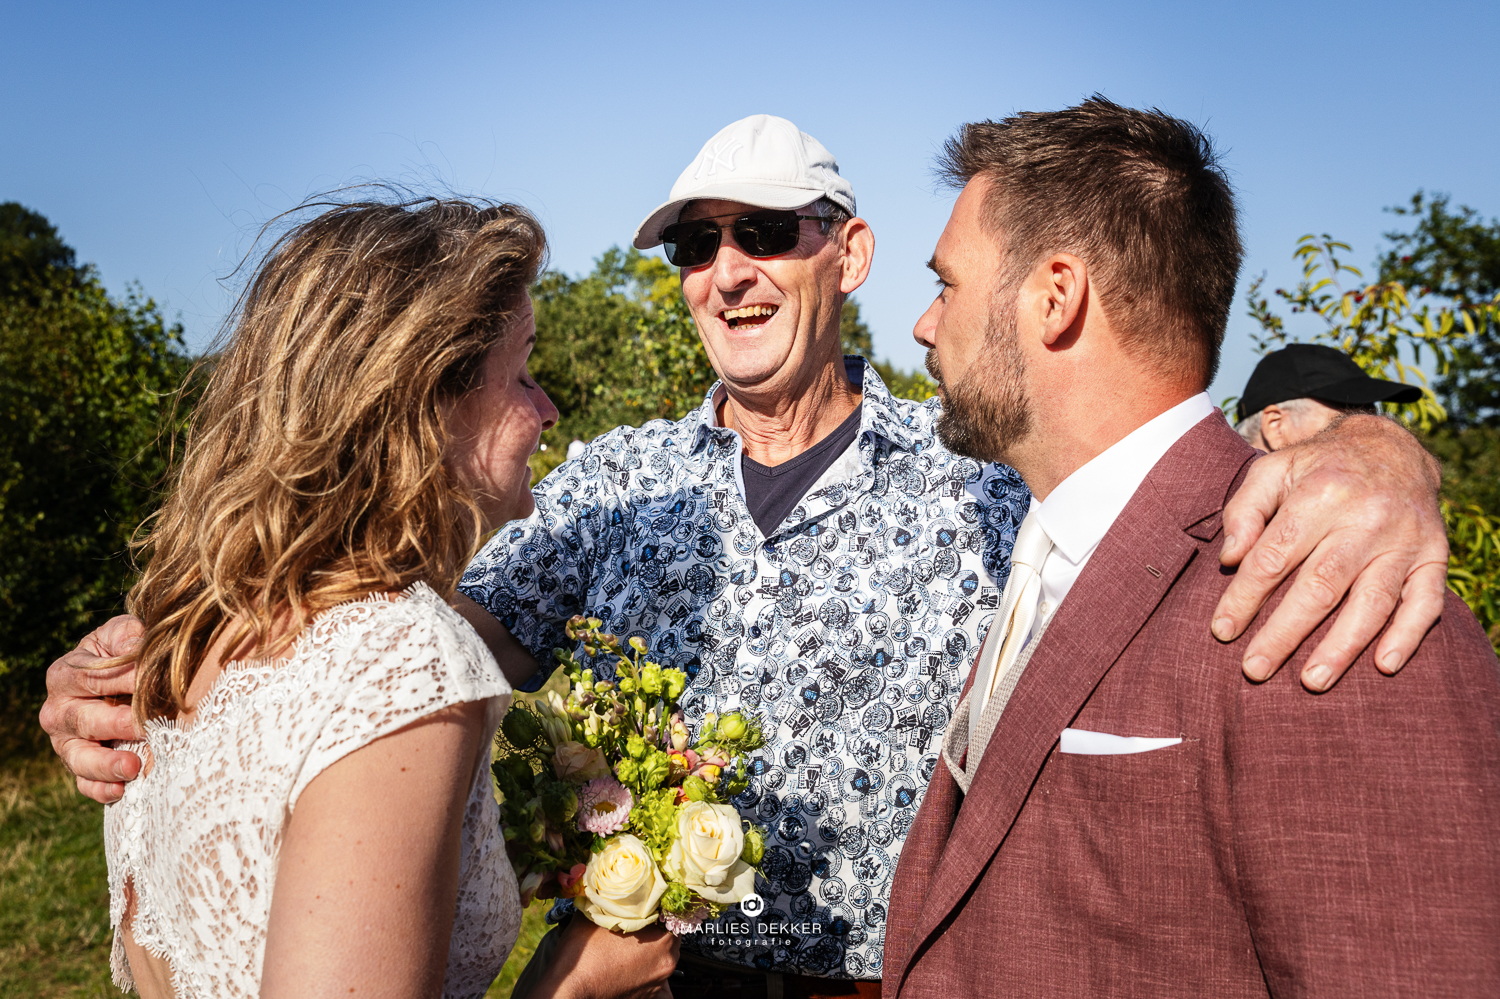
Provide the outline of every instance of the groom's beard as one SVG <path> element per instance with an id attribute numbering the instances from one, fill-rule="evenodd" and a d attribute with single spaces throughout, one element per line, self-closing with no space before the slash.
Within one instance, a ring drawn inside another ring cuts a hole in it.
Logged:
<path id="1" fill-rule="evenodd" d="M 943 388 L 943 411 L 936 427 L 940 440 L 953 452 L 987 462 L 1008 463 L 1007 455 L 1031 432 L 1030 406 L 1025 389 L 1025 362 L 1019 346 L 1016 305 L 1012 297 L 1009 307 L 997 314 L 992 313 L 987 324 L 984 348 L 973 366 L 945 381 L 935 349 L 928 350 L 926 365 L 930 374 Z"/>

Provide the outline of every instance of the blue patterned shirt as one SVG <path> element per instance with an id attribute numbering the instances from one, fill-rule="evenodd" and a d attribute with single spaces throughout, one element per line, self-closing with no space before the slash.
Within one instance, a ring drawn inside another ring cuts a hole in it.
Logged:
<path id="1" fill-rule="evenodd" d="M 591 613 L 619 636 L 641 636 L 655 661 L 685 669 L 691 680 L 681 704 L 691 726 L 709 711 L 757 711 L 765 722 L 766 745 L 752 760 L 750 788 L 735 801 L 743 814 L 770 831 L 758 889 L 766 909 L 753 917 L 734 909 L 683 944 L 707 957 L 766 970 L 869 979 L 880 977 L 887 901 L 900 849 L 937 762 L 942 733 L 998 602 L 1016 532 L 1030 497 L 1014 470 L 954 455 L 934 433 L 940 403 L 895 399 L 864 360 L 850 357 L 845 364 L 851 381 L 863 388 L 863 411 L 858 435 L 771 536 L 762 535 L 743 500 L 740 436 L 715 422 L 719 385 L 684 419 L 614 429 L 553 471 L 535 488 L 536 512 L 500 530 L 469 566 L 459 589 L 491 611 L 544 664 L 553 647 L 568 645 L 562 626 L 573 613 Z"/>

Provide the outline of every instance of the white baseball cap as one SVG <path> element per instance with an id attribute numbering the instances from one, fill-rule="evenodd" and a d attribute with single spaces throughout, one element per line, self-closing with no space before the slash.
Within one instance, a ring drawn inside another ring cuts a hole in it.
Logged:
<path id="1" fill-rule="evenodd" d="M 662 244 L 662 229 L 678 221 L 681 210 L 689 201 L 708 199 L 734 201 L 763 208 L 790 209 L 802 207 L 825 197 L 854 215 L 857 209 L 851 184 L 839 174 L 838 162 L 824 146 L 787 119 L 759 113 L 732 123 L 710 139 L 672 186 L 669 200 L 653 211 L 639 226 L 633 242 L 637 249 L 647 249 Z"/>

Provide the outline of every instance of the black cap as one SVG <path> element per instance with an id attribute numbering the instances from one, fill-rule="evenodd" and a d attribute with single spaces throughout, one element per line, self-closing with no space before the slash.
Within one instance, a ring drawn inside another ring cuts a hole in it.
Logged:
<path id="1" fill-rule="evenodd" d="M 1241 421 L 1270 405 L 1297 398 L 1312 398 L 1319 401 L 1349 405 L 1372 404 L 1379 402 L 1415 402 L 1423 395 L 1419 387 L 1370 377 L 1349 357 L 1335 348 L 1312 344 L 1294 344 L 1264 356 L 1251 375 L 1238 406 L 1236 421 Z"/>

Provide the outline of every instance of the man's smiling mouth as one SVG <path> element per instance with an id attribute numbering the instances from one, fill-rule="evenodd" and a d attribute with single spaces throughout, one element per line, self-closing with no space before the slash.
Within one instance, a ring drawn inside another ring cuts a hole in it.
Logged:
<path id="1" fill-rule="evenodd" d="M 766 305 L 749 305 L 738 308 L 725 310 L 720 314 L 727 326 L 732 330 L 752 329 L 765 324 L 778 310 L 778 306 Z"/>

